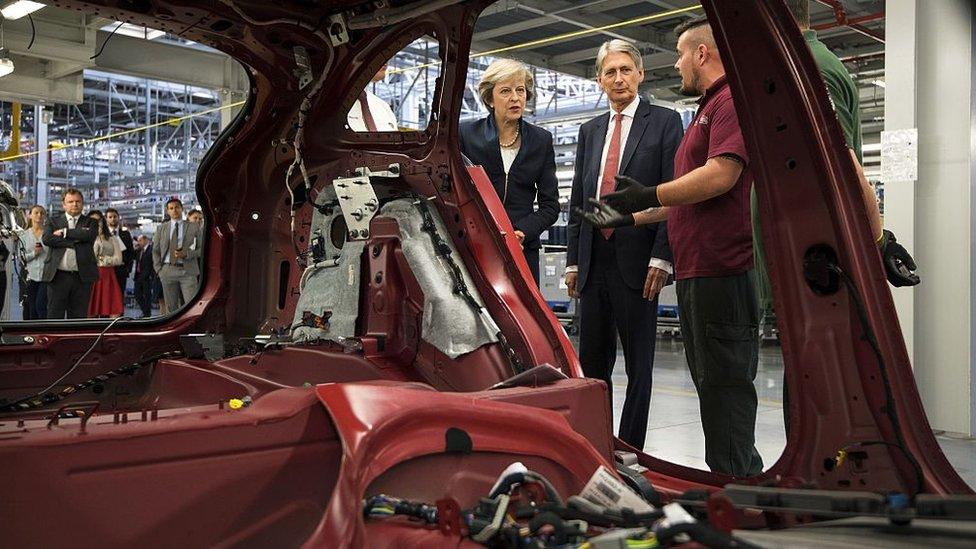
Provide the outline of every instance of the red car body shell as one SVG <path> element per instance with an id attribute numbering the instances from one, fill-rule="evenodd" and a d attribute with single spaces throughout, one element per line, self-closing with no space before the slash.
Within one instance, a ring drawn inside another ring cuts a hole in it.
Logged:
<path id="1" fill-rule="evenodd" d="M 198 173 L 198 189 L 207 217 L 206 267 L 199 299 L 177 315 L 159 320 L 125 323 L 110 331 L 64 383 L 77 383 L 159 351 L 176 348 L 178 335 L 205 330 L 240 336 L 291 323 L 299 294 L 295 248 L 305 246 L 312 208 L 296 203 L 297 246 L 292 240 L 285 175 L 294 158 L 294 126 L 306 94 L 293 73 L 295 45 L 309 50 L 317 93 L 305 110 L 303 155 L 315 192 L 356 168 L 401 164 L 403 189 L 433 200 L 487 308 L 524 364 L 551 364 L 571 378 L 553 384 L 492 391 L 483 390 L 511 373 L 504 353 L 492 345 L 453 360 L 417 337 L 417 314 L 423 295 L 401 254 L 395 223 L 374 218 L 369 246 L 379 250 L 364 261 L 359 353 L 335 344 L 273 350 L 215 361 L 170 360 L 110 382 L 90 405 L 72 401 L 70 408 L 87 410 L 85 420 L 50 420 L 50 412 L 6 416 L 0 426 L 0 476 L 6 491 L 4 530 L 9 543 L 55 544 L 71 533 L 104 545 L 169 545 L 304 544 L 323 547 L 458 544 L 461 538 L 398 521 L 366 525 L 359 502 L 379 490 L 424 500 L 452 496 L 464 507 L 483 495 L 504 466 L 517 459 L 547 475 L 566 495 L 580 489 L 598 465 L 609 465 L 612 449 L 629 449 L 612 436 L 609 404 L 602 383 L 583 378 L 570 342 L 534 286 L 503 208 L 481 169 L 466 169 L 457 150 L 458 118 L 474 22 L 487 1 L 442 6 L 384 26 L 350 29 L 350 43 L 333 46 L 322 22 L 336 14 L 363 21 L 368 2 L 216 2 L 65 0 L 54 5 L 165 30 L 220 49 L 244 63 L 253 84 L 247 106 L 208 154 Z M 942 493 L 970 493 L 942 454 L 925 417 L 885 277 L 865 216 L 853 168 L 817 69 L 788 13 L 780 2 L 704 0 L 726 68 L 755 173 L 789 386 L 791 430 L 783 456 L 763 475 L 738 482 L 816 485 L 822 489 Z M 430 125 L 422 132 L 358 135 L 343 129 L 344 114 L 382 61 L 425 33 L 439 39 L 442 64 Z M 40 390 L 64 373 L 102 328 L 102 324 L 24 324 L 5 326 L 5 337 L 34 336 L 33 343 L 0 347 L 0 396 L 10 398 Z M 665 462 L 638 452 L 645 474 L 666 498 L 691 488 L 717 489 L 734 479 Z M 803 260 L 814 245 L 831 249 L 865 305 L 863 323 L 850 287 L 819 294 L 805 281 Z M 863 445 L 864 458 L 847 467 L 825 467 L 839 449 Z M 454 427 L 471 438 L 469 452 L 447 447 L 445 436 Z M 255 404 L 232 411 L 226 401 L 247 395 Z"/>

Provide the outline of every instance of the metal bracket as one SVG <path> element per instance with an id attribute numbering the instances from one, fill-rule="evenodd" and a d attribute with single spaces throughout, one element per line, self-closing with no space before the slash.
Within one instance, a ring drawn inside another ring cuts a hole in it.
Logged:
<path id="1" fill-rule="evenodd" d="M 368 167 L 356 168 L 354 177 L 340 178 L 333 179 L 333 183 L 348 231 L 347 236 L 348 241 L 365 240 L 369 238 L 369 225 L 379 208 L 379 203 L 371 182 L 371 178 L 400 178 L 400 166 L 392 163 L 386 170 L 372 172 Z"/>
<path id="2" fill-rule="evenodd" d="M 300 90 L 305 88 L 312 80 L 312 73 L 310 59 L 307 50 L 302 46 L 295 46 L 293 50 L 296 66 L 293 72 L 298 79 L 298 86 Z"/>
<path id="3" fill-rule="evenodd" d="M 348 30 L 346 25 L 345 20 L 341 14 L 336 14 L 329 17 L 328 32 L 332 46 L 336 47 L 349 42 Z"/>

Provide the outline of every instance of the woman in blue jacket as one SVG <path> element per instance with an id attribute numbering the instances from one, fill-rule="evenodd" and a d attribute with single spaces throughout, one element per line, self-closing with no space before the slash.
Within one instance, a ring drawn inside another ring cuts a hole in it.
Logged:
<path id="1" fill-rule="evenodd" d="M 533 81 L 531 72 L 522 63 L 508 59 L 497 59 L 487 68 L 479 84 L 479 96 L 489 110 L 489 115 L 483 119 L 465 122 L 460 125 L 461 151 L 472 163 L 483 167 L 499 196 L 512 223 L 535 281 L 539 283 L 539 235 L 555 223 L 559 213 L 557 184 L 552 133 L 523 120 L 526 104 L 533 96 Z"/>

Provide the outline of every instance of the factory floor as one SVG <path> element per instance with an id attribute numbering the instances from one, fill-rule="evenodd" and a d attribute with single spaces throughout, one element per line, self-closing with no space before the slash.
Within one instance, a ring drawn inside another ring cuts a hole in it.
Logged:
<path id="1" fill-rule="evenodd" d="M 704 439 L 701 428 L 697 396 L 685 362 L 682 342 L 663 337 L 658 339 L 653 374 L 653 387 L 645 452 L 660 458 L 683 465 L 708 470 L 704 460 Z M 773 465 L 781 454 L 786 442 L 782 406 L 783 361 L 780 349 L 777 345 L 765 345 L 761 347 L 758 373 L 755 383 L 759 399 L 756 434 L 756 445 L 767 469 Z M 937 438 L 948 459 L 970 486 L 976 489 L 976 438 L 937 432 Z M 627 382 L 622 352 L 618 352 L 613 378 L 614 390 L 613 407 L 615 432 L 618 426 Z"/>

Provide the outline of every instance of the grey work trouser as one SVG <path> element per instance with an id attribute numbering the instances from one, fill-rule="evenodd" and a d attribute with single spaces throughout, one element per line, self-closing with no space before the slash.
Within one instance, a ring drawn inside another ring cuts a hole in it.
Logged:
<path id="1" fill-rule="evenodd" d="M 168 312 L 174 312 L 190 301 L 196 295 L 198 287 L 198 275 L 187 273 L 184 267 L 164 264 L 158 273 L 163 291 L 163 298 Z"/>
<path id="2" fill-rule="evenodd" d="M 704 277 L 679 280 L 676 284 L 681 328 L 687 362 L 699 397 L 701 418 L 705 437 L 705 460 L 712 471 L 738 476 L 752 476 L 762 472 L 762 459 L 755 447 L 755 429 L 758 401 L 757 393 L 753 384 L 758 368 L 758 303 L 755 292 L 754 274 L 751 270 L 746 273 L 725 277 Z"/>

